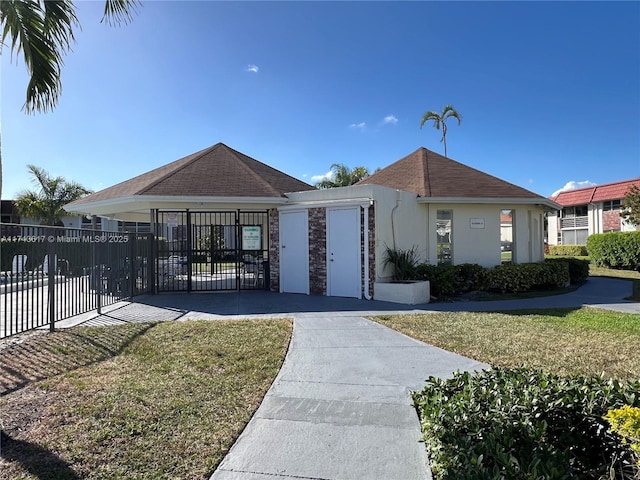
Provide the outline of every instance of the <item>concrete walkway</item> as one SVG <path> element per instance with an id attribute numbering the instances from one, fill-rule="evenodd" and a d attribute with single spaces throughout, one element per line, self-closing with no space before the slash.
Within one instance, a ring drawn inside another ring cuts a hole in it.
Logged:
<path id="1" fill-rule="evenodd" d="M 486 368 L 484 364 L 419 342 L 364 318 L 381 314 L 442 311 L 498 311 L 535 308 L 577 308 L 588 306 L 640 314 L 640 304 L 623 300 L 632 294 L 631 282 L 591 277 L 584 286 L 568 294 L 531 299 L 491 302 L 459 302 L 407 306 L 382 302 L 330 297 L 281 294 L 259 291 L 217 294 L 178 294 L 138 297 L 135 302 L 100 316 L 83 320 L 85 324 L 113 324 L 152 318 L 168 320 L 291 317 L 295 319 L 292 341 L 283 366 L 257 412 L 213 475 L 212 480 L 272 480 L 276 479 L 351 480 L 422 480 L 431 478 L 425 447 L 420 441 L 420 425 L 408 392 L 423 388 L 427 376 L 449 377 L 457 370 L 472 370 Z"/>
<path id="2" fill-rule="evenodd" d="M 260 407 L 245 430 L 212 477 L 216 480 L 301 479 L 373 479 L 424 480 L 431 477 L 416 412 L 408 392 L 421 389 L 429 375 L 448 377 L 456 370 L 480 369 L 487 366 L 475 361 L 422 343 L 358 316 L 319 315 L 297 318 L 290 349 L 283 367 Z"/>

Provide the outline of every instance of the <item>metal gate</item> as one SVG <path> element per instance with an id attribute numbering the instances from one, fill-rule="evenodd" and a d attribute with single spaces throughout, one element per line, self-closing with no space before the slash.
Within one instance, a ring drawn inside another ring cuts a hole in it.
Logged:
<path id="1" fill-rule="evenodd" d="M 212 291 L 254 289 L 268 289 L 269 268 L 268 249 L 268 211 L 190 211 L 157 211 L 155 232 L 157 240 L 156 268 L 157 286 L 159 292 L 174 291 Z"/>

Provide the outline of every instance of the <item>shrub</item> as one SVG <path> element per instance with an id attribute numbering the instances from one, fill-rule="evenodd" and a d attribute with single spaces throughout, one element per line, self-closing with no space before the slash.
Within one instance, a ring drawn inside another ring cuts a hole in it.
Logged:
<path id="1" fill-rule="evenodd" d="M 393 280 L 400 281 L 415 280 L 417 276 L 416 270 L 419 263 L 419 259 L 416 246 L 408 250 L 394 249 L 386 246 L 383 263 L 384 266 L 391 265 L 393 269 Z"/>
<path id="2" fill-rule="evenodd" d="M 587 249 L 591 260 L 596 266 L 619 269 L 637 269 L 640 265 L 640 231 L 634 232 L 614 232 L 599 234 L 593 234 L 587 238 Z"/>
<path id="3" fill-rule="evenodd" d="M 534 288 L 559 288 L 570 284 L 570 268 L 569 261 L 519 264 L 503 264 L 492 268 L 488 268 L 475 264 L 445 265 L 433 265 L 421 264 L 416 269 L 416 278 L 429 280 L 432 295 L 436 297 L 443 296 L 451 296 L 470 291 L 496 291 L 506 293 L 525 292 Z"/>
<path id="4" fill-rule="evenodd" d="M 524 368 L 514 369 L 496 368 L 477 373 L 456 373 L 452 379 L 446 380 L 430 377 L 423 391 L 413 393 L 413 400 L 419 414 L 434 476 L 440 480 L 515 479 L 598 479 L 611 471 L 628 472 L 633 460 L 633 451 L 608 429 L 603 417 L 609 409 L 625 405 L 640 406 L 640 382 L 623 383 L 602 378 L 578 377 L 563 377 L 537 370 Z"/>
<path id="5" fill-rule="evenodd" d="M 549 258 L 545 259 L 545 263 L 564 263 L 568 265 L 570 281 L 571 285 L 578 285 L 585 282 L 589 275 L 589 260 L 568 257 L 564 258 Z"/>
<path id="6" fill-rule="evenodd" d="M 582 245 L 549 245 L 549 255 L 554 256 L 587 256 L 588 254 L 586 246 Z"/>
<path id="7" fill-rule="evenodd" d="M 430 284 L 431 295 L 436 297 L 453 295 L 457 293 L 455 282 L 454 267 L 450 265 L 437 265 L 421 264 L 416 267 L 416 279 L 429 280 Z"/>
<path id="8" fill-rule="evenodd" d="M 548 263 L 505 264 L 499 265 L 489 271 L 487 281 L 487 289 L 491 291 L 496 291 L 506 293 L 526 292 L 534 288 L 557 288 L 566 286 L 570 281 L 568 264 L 564 263 Z"/>
<path id="9" fill-rule="evenodd" d="M 609 410 L 603 418 L 609 422 L 611 431 L 621 436 L 624 442 L 629 445 L 631 449 L 635 452 L 637 469 L 636 468 L 637 478 L 640 478 L 640 408 L 625 405 L 619 408 Z"/>

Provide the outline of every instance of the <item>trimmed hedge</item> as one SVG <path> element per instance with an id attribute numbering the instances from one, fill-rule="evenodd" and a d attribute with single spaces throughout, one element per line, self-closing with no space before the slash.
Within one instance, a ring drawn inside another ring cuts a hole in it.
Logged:
<path id="1" fill-rule="evenodd" d="M 589 267 L 590 263 L 589 260 L 570 257 L 559 258 L 549 258 L 545 259 L 545 262 L 563 262 L 567 264 L 569 269 L 570 283 L 573 285 L 579 285 L 585 282 L 589 275 Z"/>
<path id="2" fill-rule="evenodd" d="M 571 283 L 582 283 L 588 276 L 588 261 L 575 259 L 560 258 L 538 263 L 515 264 L 509 263 L 488 268 L 475 264 L 447 265 L 419 265 L 416 270 L 416 279 L 429 280 L 432 295 L 436 297 L 443 296 L 451 296 L 471 291 L 494 291 L 506 293 L 525 292 L 532 289 L 552 289 L 564 287 Z"/>
<path id="3" fill-rule="evenodd" d="M 423 391 L 413 393 L 414 403 L 418 411 L 434 477 L 440 480 L 524 479 L 592 479 L 609 478 L 609 472 L 617 472 L 616 478 L 639 478 L 640 468 L 634 461 L 634 452 L 611 428 L 604 417 L 610 409 L 625 406 L 640 407 L 640 381 L 623 383 L 610 379 L 582 377 L 564 377 L 534 369 L 521 368 L 517 369 L 495 368 L 477 373 L 458 372 L 449 381 L 430 376 Z"/>
<path id="4" fill-rule="evenodd" d="M 628 269 L 632 270 L 640 268 L 640 231 L 634 232 L 614 232 L 599 234 L 593 234 L 587 238 L 587 249 L 591 260 L 596 266 L 618 269 Z"/>
<path id="5" fill-rule="evenodd" d="M 588 254 L 586 246 L 582 245 L 549 245 L 549 250 L 548 255 L 555 256 L 587 256 Z"/>

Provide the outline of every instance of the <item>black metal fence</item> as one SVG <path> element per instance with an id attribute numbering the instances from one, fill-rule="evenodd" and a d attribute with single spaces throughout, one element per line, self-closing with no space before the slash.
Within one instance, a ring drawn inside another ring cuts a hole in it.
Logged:
<path id="1" fill-rule="evenodd" d="M 48 325 L 53 331 L 56 322 L 77 315 L 95 310 L 100 313 L 101 308 L 139 294 L 153 292 L 153 263 L 152 258 L 153 238 L 151 234 L 136 234 L 12 224 L 0 224 L 0 338 Z"/>

